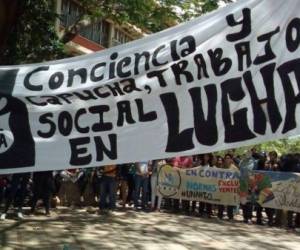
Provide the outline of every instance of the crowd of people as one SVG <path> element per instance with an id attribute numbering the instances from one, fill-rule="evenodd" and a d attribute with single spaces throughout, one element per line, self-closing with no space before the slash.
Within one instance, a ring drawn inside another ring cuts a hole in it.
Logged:
<path id="1" fill-rule="evenodd" d="M 300 173 L 300 154 L 289 154 L 279 157 L 275 151 L 267 153 L 253 150 L 247 155 L 239 156 L 234 154 L 233 150 L 227 152 L 224 156 L 213 154 L 206 154 L 191 156 L 177 157 L 169 159 L 118 165 L 109 165 L 97 168 L 71 169 L 60 171 L 49 171 L 30 173 L 13 174 L 0 177 L 0 202 L 2 206 L 1 220 L 6 220 L 9 208 L 14 206 L 17 211 L 17 217 L 23 220 L 23 207 L 26 205 L 31 207 L 29 214 L 35 215 L 37 200 L 42 200 L 46 215 L 50 217 L 51 201 L 58 204 L 61 186 L 65 183 L 74 183 L 77 187 L 81 207 L 85 205 L 85 194 L 87 187 L 92 190 L 94 202 L 99 208 L 99 213 L 106 213 L 111 210 L 128 208 L 132 207 L 136 210 L 182 213 L 202 217 L 210 218 L 214 216 L 221 220 L 225 219 L 225 213 L 228 220 L 234 220 L 241 208 L 244 223 L 250 224 L 254 223 L 261 225 L 266 224 L 270 226 L 281 226 L 286 225 L 290 231 L 300 227 L 300 213 L 269 208 L 263 208 L 259 204 L 247 203 L 237 207 L 233 206 L 214 205 L 209 203 L 166 198 L 157 195 L 158 170 L 160 165 L 169 164 L 175 168 L 210 167 L 238 170 L 246 157 L 254 170 L 293 172 Z"/>

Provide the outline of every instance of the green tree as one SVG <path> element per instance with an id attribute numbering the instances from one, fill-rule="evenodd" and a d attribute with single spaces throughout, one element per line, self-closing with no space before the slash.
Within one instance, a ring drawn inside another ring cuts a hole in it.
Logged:
<path id="1" fill-rule="evenodd" d="M 258 147 L 261 151 L 265 151 L 268 152 L 274 150 L 278 153 L 280 154 L 293 153 L 299 153 L 300 151 L 300 142 L 299 138 L 294 138 L 292 139 L 282 139 L 274 141 L 272 141 L 260 144 Z"/>
<path id="2" fill-rule="evenodd" d="M 38 62 L 66 57 L 63 48 L 64 44 L 73 39 L 83 26 L 88 25 L 100 19 L 110 19 L 120 24 L 127 23 L 133 24 L 147 32 L 156 32 L 214 9 L 218 7 L 219 0 L 149 0 L 145 1 L 137 0 L 84 0 L 76 1 L 82 6 L 82 12 L 78 14 L 77 20 L 68 27 L 65 27 L 65 32 L 59 39 L 54 28 L 56 19 L 60 17 L 54 12 L 56 0 L 0 0 L 0 64 L 7 65 Z"/>
<path id="3" fill-rule="evenodd" d="M 271 141 L 266 142 L 259 144 L 248 146 L 238 148 L 234 149 L 235 156 L 236 155 L 244 155 L 246 152 L 251 150 L 251 148 L 255 148 L 258 152 L 266 152 L 275 151 L 280 155 L 286 154 L 289 153 L 300 153 L 300 140 L 299 136 L 294 138 L 287 138 Z M 225 151 L 218 152 L 218 154 L 223 155 L 229 151 L 227 150 Z"/>
<path id="4" fill-rule="evenodd" d="M 81 5 L 84 9 L 83 13 L 79 13 L 77 21 L 65 30 L 68 32 L 72 32 L 76 34 L 80 28 L 80 27 L 89 24 L 85 20 L 90 20 L 92 22 L 100 18 L 113 20 L 114 22 L 121 23 L 127 22 L 137 26 L 145 31 L 156 32 L 164 29 L 183 21 L 186 21 L 192 18 L 213 10 L 217 8 L 218 4 L 222 0 L 149 0 L 145 1 L 135 0 L 80 0 Z M 224 0 L 221 2 L 232 2 L 232 0 Z M 66 33 L 68 38 L 70 36 Z"/>
<path id="5" fill-rule="evenodd" d="M 1 14 L 2 18 L 0 22 L 0 58 L 1 63 L 6 65 L 39 62 L 53 59 L 62 58 L 67 56 L 63 51 L 63 43 L 60 42 L 55 30 L 55 21 L 57 17 L 54 11 L 54 2 L 44 0 L 34 1 L 26 0 L 22 1 L 14 0 L 12 1 L 5 1 L 1 3 L 0 8 L 3 12 Z"/>

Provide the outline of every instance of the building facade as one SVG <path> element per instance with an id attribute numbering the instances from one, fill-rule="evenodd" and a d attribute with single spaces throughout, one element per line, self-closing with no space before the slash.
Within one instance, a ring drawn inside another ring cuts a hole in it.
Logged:
<path id="1" fill-rule="evenodd" d="M 110 20 L 99 20 L 88 25 L 80 29 L 78 34 L 69 42 L 66 45 L 66 49 L 69 53 L 73 55 L 77 55 L 86 54 L 98 51 L 118 45 L 143 37 L 144 33 L 139 29 L 133 25 L 125 24 L 121 26 L 116 24 Z M 73 0 L 57 0 L 56 11 L 61 17 L 61 19 L 57 21 L 56 27 L 58 32 L 61 32 L 67 27 L 74 24 L 80 15 L 82 15 L 83 9 L 77 1 Z"/>

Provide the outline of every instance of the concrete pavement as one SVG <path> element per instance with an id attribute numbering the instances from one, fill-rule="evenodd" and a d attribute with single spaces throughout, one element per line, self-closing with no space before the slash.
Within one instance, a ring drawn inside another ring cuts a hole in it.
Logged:
<path id="1" fill-rule="evenodd" d="M 212 250 L 216 249 L 233 250 L 237 249 L 250 250 L 255 249 L 278 250 L 286 249 L 291 250 L 300 250 L 300 233 L 288 233 L 285 229 L 275 228 L 270 228 L 266 226 L 246 225 L 240 221 L 236 222 L 220 221 L 215 218 L 207 219 L 176 214 L 136 212 L 130 209 L 122 211 L 116 211 L 106 215 L 99 215 L 95 213 L 89 213 L 82 209 L 60 208 L 53 211 L 51 218 L 41 214 L 33 217 L 27 217 L 20 222 L 11 216 L 5 221 L 0 221 L 0 249 L 6 250 L 11 249 L 53 249 L 70 250 L 111 249 L 167 250 L 180 250 L 195 249 Z"/>

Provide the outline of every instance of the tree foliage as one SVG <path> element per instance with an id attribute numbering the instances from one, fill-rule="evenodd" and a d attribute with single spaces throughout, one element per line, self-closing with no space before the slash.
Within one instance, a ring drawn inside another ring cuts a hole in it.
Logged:
<path id="1" fill-rule="evenodd" d="M 271 141 L 266 142 L 259 144 L 248 146 L 238 148 L 234 149 L 234 151 L 235 155 L 239 155 L 241 156 L 245 154 L 253 148 L 254 148 L 259 152 L 263 152 L 267 153 L 271 151 L 276 151 L 279 155 L 283 155 L 289 153 L 299 153 L 300 151 L 300 140 L 299 136 L 294 138 L 289 138 Z M 218 154 L 223 155 L 228 152 L 227 149 L 226 151 L 222 151 L 217 153 Z"/>
<path id="2" fill-rule="evenodd" d="M 5 30 L 10 34 L 5 33 L 2 37 L 8 37 L 0 51 L 1 64 L 9 65 L 14 64 L 30 63 L 66 57 L 66 55 L 63 51 L 63 46 L 58 37 L 55 30 L 55 21 L 57 17 L 54 11 L 54 6 L 52 1 L 41 0 L 37 1 L 23 0 L 25 1 L 19 1 L 14 11 L 17 15 L 9 30 Z M 8 2 L 6 6 L 2 6 L 4 10 L 11 8 Z M 9 24 L 5 23 L 5 17 L 2 23 L 2 25 L 8 28 Z"/>
<path id="3" fill-rule="evenodd" d="M 258 145 L 258 149 L 262 151 L 269 152 L 269 151 L 274 150 L 278 152 L 279 154 L 294 153 L 299 153 L 300 151 L 300 139 L 298 138 L 292 138 L 290 139 L 284 139 L 273 141 L 268 142 Z"/>
<path id="4" fill-rule="evenodd" d="M 68 56 L 63 51 L 63 44 L 72 40 L 82 27 L 100 19 L 110 19 L 119 24 L 128 23 L 133 24 L 145 31 L 156 32 L 214 9 L 218 7 L 219 0 L 149 0 L 145 1 L 137 0 L 79 0 L 75 1 L 81 6 L 82 11 L 78 16 L 76 21 L 68 27 L 65 27 L 65 31 L 62 37 L 58 38 L 54 28 L 55 19 L 59 17 L 55 11 L 56 0 L 0 0 L 0 64 L 5 65 L 39 62 L 46 60 L 56 59 Z"/>
<path id="5" fill-rule="evenodd" d="M 78 1 L 84 9 L 83 13 L 79 17 L 79 21 L 87 18 L 92 20 L 98 18 L 110 19 L 118 23 L 122 23 L 127 22 L 135 25 L 143 29 L 153 32 L 157 32 L 177 23 L 188 20 L 192 18 L 213 10 L 217 8 L 219 3 L 222 2 L 228 3 L 233 1 L 231 0 L 149 0 L 145 1 L 135 0 L 83 0 Z"/>

